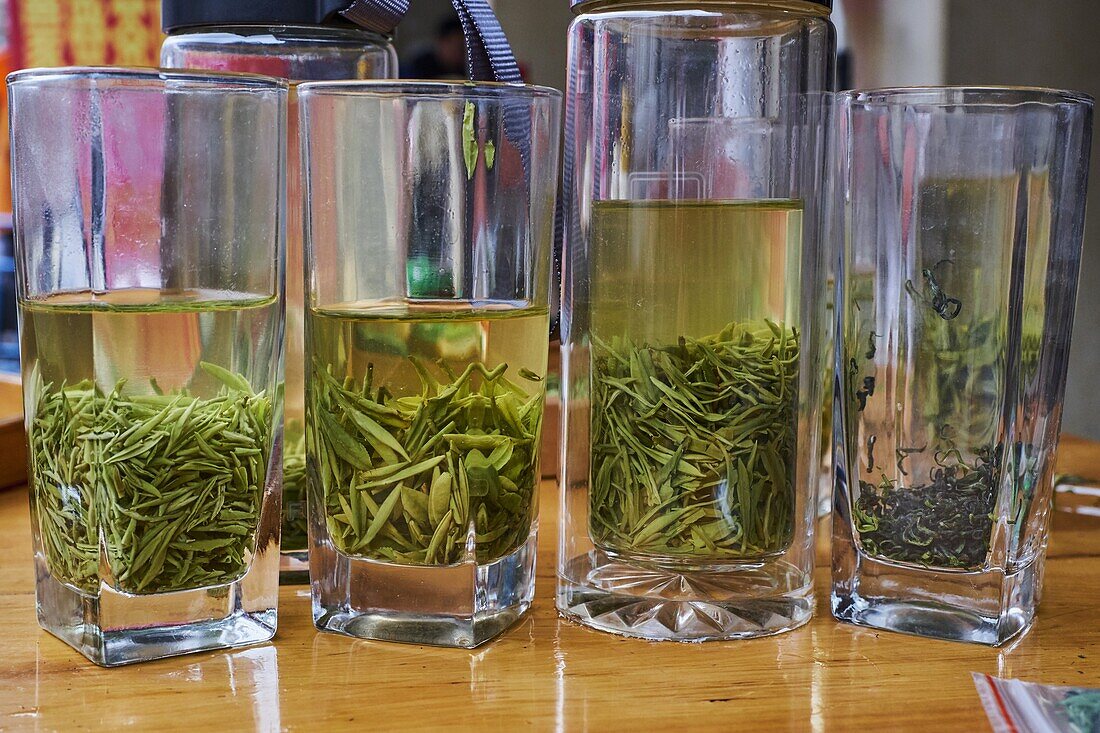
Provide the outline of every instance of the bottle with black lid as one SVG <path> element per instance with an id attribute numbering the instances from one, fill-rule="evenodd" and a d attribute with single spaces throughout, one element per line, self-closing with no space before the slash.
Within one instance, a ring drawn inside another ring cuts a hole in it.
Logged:
<path id="1" fill-rule="evenodd" d="M 293 82 L 326 80 L 396 78 L 397 56 L 389 36 L 358 27 L 344 19 L 339 12 L 349 6 L 350 0 L 162 0 L 162 26 L 167 35 L 161 50 L 161 65 L 166 68 L 184 68 L 259 73 L 292 81 L 288 126 L 287 163 L 286 339 L 285 411 L 282 554 L 282 579 L 286 582 L 306 582 L 308 570 L 305 503 L 303 276 L 303 249 L 297 111 Z"/>

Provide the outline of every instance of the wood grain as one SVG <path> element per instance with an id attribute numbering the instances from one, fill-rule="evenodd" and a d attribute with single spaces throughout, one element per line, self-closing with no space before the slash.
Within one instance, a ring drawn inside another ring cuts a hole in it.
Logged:
<path id="1" fill-rule="evenodd" d="M 656 644 L 599 634 L 558 619 L 552 603 L 556 526 L 555 489 L 544 486 L 539 583 L 534 613 L 495 642 L 474 652 L 358 641 L 313 631 L 306 586 L 282 588 L 280 630 L 275 643 L 233 652 L 207 653 L 112 670 L 98 669 L 36 626 L 27 501 L 23 490 L 0 495 L 0 693 L 0 730 L 157 730 L 402 729 L 505 730 L 528 727 L 540 730 L 839 730 L 987 730 L 987 725 L 968 673 L 979 671 L 1049 683 L 1100 686 L 1100 586 L 1100 519 L 1057 513 L 1044 599 L 1035 629 L 1011 647 L 1000 650 L 864 630 L 835 623 L 826 611 L 827 568 L 818 569 L 819 612 L 810 625 L 785 635 L 752 641 L 697 645 Z M 1064 455 L 1079 468 L 1100 467 L 1100 445 L 1067 440 Z"/>
<path id="2" fill-rule="evenodd" d="M 0 375 L 0 490 L 25 484 L 27 477 L 27 471 L 25 437 L 23 419 L 23 397 L 18 376 Z"/>

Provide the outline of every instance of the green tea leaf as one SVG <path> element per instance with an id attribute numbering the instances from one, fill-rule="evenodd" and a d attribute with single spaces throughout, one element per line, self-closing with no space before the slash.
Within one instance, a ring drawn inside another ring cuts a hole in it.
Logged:
<path id="1" fill-rule="evenodd" d="M 227 584 L 243 576 L 253 549 L 266 476 L 271 431 L 269 397 L 255 392 L 244 377 L 205 361 L 200 366 L 224 386 L 212 399 L 195 398 L 184 390 L 169 395 L 154 387 L 155 395 L 127 396 L 123 380 L 106 393 L 88 381 L 72 386 L 44 384 L 40 378 L 28 384 L 36 404 L 28 435 L 32 495 L 47 564 L 54 578 L 87 594 L 99 593 L 99 538 L 102 534 L 114 578 L 102 578 L 120 591 L 135 594 L 167 592 Z"/>
<path id="2" fill-rule="evenodd" d="M 373 363 L 364 382 L 339 382 L 330 375 L 337 370 L 315 359 L 311 366 L 310 414 L 320 427 L 317 444 L 306 447 L 319 465 L 334 464 L 333 470 L 323 469 L 320 491 L 333 544 L 346 554 L 404 564 L 447 564 L 463 558 L 469 529 L 473 524 L 478 562 L 490 562 L 511 552 L 528 539 L 534 514 L 532 504 L 538 479 L 537 450 L 525 447 L 535 445 L 541 428 L 543 384 L 537 383 L 532 394 L 506 381 L 507 363 L 490 368 L 476 361 L 457 374 L 440 366 L 441 377 L 412 356 L 407 367 L 420 378 L 422 392 L 393 399 L 384 385 L 373 384 Z M 340 517 L 349 515 L 353 497 L 362 497 L 372 517 L 367 528 L 355 522 L 336 532 Z M 333 425 L 352 424 L 365 441 L 355 443 L 366 455 L 352 458 L 350 447 Z M 522 399 L 527 408 L 521 422 L 515 401 Z M 390 410 L 393 418 L 384 422 L 373 417 Z M 374 504 L 383 491 L 388 493 L 380 505 Z M 402 511 L 393 511 L 398 500 Z"/>
<path id="3" fill-rule="evenodd" d="M 206 372 L 230 388 L 238 390 L 250 395 L 254 394 L 250 385 L 247 380 L 241 375 L 233 373 L 219 365 L 203 361 L 199 366 Z"/>
<path id="4" fill-rule="evenodd" d="M 431 483 L 428 507 L 428 517 L 431 524 L 437 526 L 449 507 L 453 481 L 450 473 L 444 472 Z"/>
<path id="5" fill-rule="evenodd" d="M 681 337 L 673 344 L 636 343 L 620 337 L 608 341 L 592 336 L 592 472 L 589 497 L 591 534 L 597 545 L 620 553 L 719 560 L 761 558 L 782 553 L 789 544 L 793 534 L 795 442 L 798 371 L 798 338 L 795 331 L 773 321 L 732 322 L 716 334 L 699 338 Z"/>
<path id="6" fill-rule="evenodd" d="M 399 485 L 392 490 L 383 503 L 376 514 L 361 541 L 362 545 L 369 545 L 372 540 L 376 537 L 389 520 L 395 506 L 401 495 L 401 490 L 403 487 Z"/>
<path id="7" fill-rule="evenodd" d="M 478 154 L 478 144 L 474 125 L 475 119 L 475 104 L 471 101 L 466 101 L 464 109 L 462 128 L 462 139 L 463 153 L 468 179 L 473 180 Z"/>

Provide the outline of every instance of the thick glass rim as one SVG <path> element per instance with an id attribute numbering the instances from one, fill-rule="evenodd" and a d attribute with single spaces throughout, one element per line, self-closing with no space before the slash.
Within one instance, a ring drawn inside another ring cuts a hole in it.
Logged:
<path id="1" fill-rule="evenodd" d="M 178 41 L 208 42 L 211 38 L 188 38 L 188 36 L 226 36 L 237 39 L 270 36 L 285 40 L 287 36 L 292 40 L 345 40 L 351 42 L 369 39 L 392 42 L 392 35 L 382 33 L 357 26 L 338 26 L 312 25 L 304 23 L 271 23 L 241 22 L 222 24 L 209 23 L 174 27 L 166 32 L 166 38 Z M 246 31 L 246 33 L 238 33 L 234 31 Z"/>
<path id="2" fill-rule="evenodd" d="M 27 83 L 84 83 L 92 81 L 131 81 L 160 86 L 172 82 L 193 83 L 215 89 L 246 90 L 253 89 L 277 91 L 288 91 L 289 81 L 274 77 L 251 73 L 224 72 L 218 71 L 166 69 L 151 67 L 70 66 L 66 67 L 47 67 L 23 69 L 10 73 L 6 79 L 9 86 Z"/>
<path id="3" fill-rule="evenodd" d="M 800 13 L 809 16 L 829 17 L 832 12 L 832 0 L 572 0 L 571 7 L 573 12 L 578 15 L 594 13 L 637 10 L 676 9 L 708 10 L 712 8 L 719 9 L 725 7 L 741 9 L 748 7 L 783 12 Z"/>
<path id="4" fill-rule="evenodd" d="M 944 107 L 972 106 L 977 107 L 1012 107 L 1029 104 L 1052 105 L 1076 105 L 1093 107 L 1095 99 L 1090 95 L 1081 91 L 1032 86 L 989 85 L 985 86 L 919 86 L 845 90 L 836 93 L 837 98 L 853 103 L 878 106 L 905 105 Z"/>
<path id="5" fill-rule="evenodd" d="M 378 97 L 446 98 L 485 97 L 524 97 L 534 99 L 561 99 L 562 91 L 549 87 L 519 83 L 483 81 L 451 81 L 408 79 L 397 80 L 389 79 L 373 80 L 345 80 L 304 82 L 297 85 L 298 96 L 318 95 Z"/>

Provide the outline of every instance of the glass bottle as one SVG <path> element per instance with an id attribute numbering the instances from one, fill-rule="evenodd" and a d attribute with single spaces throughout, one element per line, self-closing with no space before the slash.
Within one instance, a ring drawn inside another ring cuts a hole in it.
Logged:
<path id="1" fill-rule="evenodd" d="M 563 467 L 557 606 L 565 616 L 597 629 L 655 640 L 694 641 L 759 636 L 800 626 L 812 613 L 813 522 L 817 477 L 824 301 L 822 254 L 817 239 L 823 159 L 823 94 L 832 76 L 835 40 L 828 2 L 580 1 L 570 32 L 567 114 L 562 317 Z"/>
<path id="2" fill-rule="evenodd" d="M 348 24 L 335 15 L 337 8 L 348 4 L 311 0 L 293 0 L 277 3 L 225 0 L 216 4 L 203 4 L 188 0 L 165 0 L 162 6 L 164 32 L 169 34 L 162 47 L 161 60 L 163 67 L 256 72 L 292 81 L 288 125 L 286 329 L 283 463 L 284 467 L 282 562 L 284 580 L 306 581 L 307 568 L 305 499 L 304 365 L 303 254 L 296 81 L 390 78 L 397 75 L 397 57 L 389 38 Z"/>

